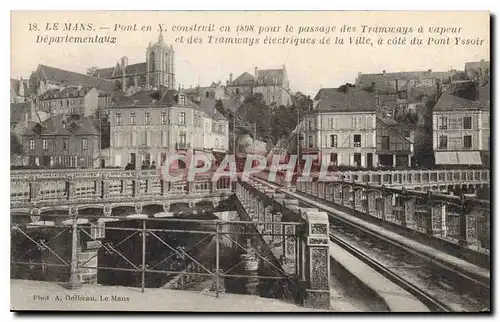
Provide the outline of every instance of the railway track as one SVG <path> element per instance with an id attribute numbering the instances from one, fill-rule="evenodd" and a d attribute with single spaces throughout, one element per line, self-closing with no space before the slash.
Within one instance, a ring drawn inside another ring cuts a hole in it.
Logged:
<path id="1" fill-rule="evenodd" d="M 450 312 L 474 312 L 490 310 L 490 285 L 473 277 L 462 273 L 419 252 L 386 238 L 380 234 L 339 216 L 332 212 L 327 212 L 330 219 L 330 239 L 344 249 L 361 260 L 387 278 L 413 295 L 433 311 Z M 258 182 L 289 196 L 299 200 L 300 204 L 305 207 L 316 207 L 317 201 L 313 202 L 308 198 L 291 193 L 277 184 L 271 183 L 261 179 L 253 178 Z M 318 202 L 333 209 L 335 207 L 325 202 Z"/>

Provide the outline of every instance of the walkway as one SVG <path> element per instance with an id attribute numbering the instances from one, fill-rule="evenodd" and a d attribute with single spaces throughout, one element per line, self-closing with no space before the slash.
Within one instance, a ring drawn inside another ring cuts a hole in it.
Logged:
<path id="1" fill-rule="evenodd" d="M 204 294 L 199 292 L 159 289 L 145 289 L 145 293 L 141 293 L 139 288 L 117 286 L 85 285 L 76 290 L 67 290 L 56 283 L 24 280 L 11 280 L 11 310 L 70 310 L 121 311 L 154 311 L 171 312 L 175 311 L 226 312 L 326 312 L 322 310 L 306 308 L 279 300 L 262 298 L 257 296 L 232 294 L 222 294 L 217 299 L 214 294 Z"/>

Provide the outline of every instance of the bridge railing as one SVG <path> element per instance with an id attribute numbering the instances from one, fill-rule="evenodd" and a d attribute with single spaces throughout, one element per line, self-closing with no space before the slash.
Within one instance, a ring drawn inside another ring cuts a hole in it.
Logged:
<path id="1" fill-rule="evenodd" d="M 298 181 L 296 190 L 323 200 L 378 218 L 383 221 L 391 222 L 406 228 L 424 233 L 433 238 L 440 238 L 467 248 L 484 253 L 490 253 L 490 201 L 446 195 L 395 188 L 390 188 L 353 182 L 322 182 L 314 181 L 310 182 Z"/>
<path id="2" fill-rule="evenodd" d="M 333 173 L 346 181 L 353 181 L 357 183 L 365 183 L 394 186 L 405 185 L 425 185 L 430 186 L 434 185 L 475 184 L 489 184 L 490 178 L 490 170 L 465 169 L 455 170 L 400 170 L 378 171 L 353 171 Z"/>
<path id="3" fill-rule="evenodd" d="M 206 175 L 197 176 L 194 181 L 181 180 L 172 182 L 163 180 L 159 170 L 127 171 L 90 171 L 39 171 L 21 174 L 17 171 L 11 174 L 11 205 L 17 206 L 34 203 L 43 204 L 75 203 L 138 200 L 146 198 L 160 198 L 185 195 L 230 193 L 233 187 L 229 177 L 222 177 L 216 182 L 212 182 L 212 176 Z"/>

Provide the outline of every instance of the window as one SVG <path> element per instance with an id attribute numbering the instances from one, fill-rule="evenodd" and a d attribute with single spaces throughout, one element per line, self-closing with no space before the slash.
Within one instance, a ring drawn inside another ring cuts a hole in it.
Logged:
<path id="1" fill-rule="evenodd" d="M 82 148 L 83 150 L 87 150 L 88 148 L 88 142 L 87 138 L 82 138 Z"/>
<path id="2" fill-rule="evenodd" d="M 309 137 L 309 148 L 311 148 L 314 146 L 313 142 L 314 144 L 313 140 L 313 136 L 311 134 Z"/>
<path id="3" fill-rule="evenodd" d="M 149 112 L 145 112 L 145 125 L 150 125 L 151 121 L 150 117 L 150 113 Z"/>
<path id="4" fill-rule="evenodd" d="M 448 141 L 447 143 L 448 139 L 447 136 L 440 136 L 439 139 L 439 149 L 447 149 Z"/>
<path id="5" fill-rule="evenodd" d="M 115 113 L 115 121 L 116 125 L 121 125 L 122 122 L 121 117 L 121 113 Z"/>
<path id="6" fill-rule="evenodd" d="M 330 158 L 330 162 L 333 163 L 336 167 L 338 160 L 337 153 L 331 153 Z"/>
<path id="7" fill-rule="evenodd" d="M 398 94 L 399 99 L 407 99 L 407 91 L 400 91 Z"/>
<path id="8" fill-rule="evenodd" d="M 147 131 L 145 131 L 143 137 L 143 144 L 146 146 L 150 145 L 149 144 L 149 132 Z"/>
<path id="9" fill-rule="evenodd" d="M 311 120 L 309 120 L 309 126 L 308 128 L 310 131 L 313 127 L 313 121 Z"/>
<path id="10" fill-rule="evenodd" d="M 337 135 L 333 134 L 334 135 L 330 135 L 331 145 L 331 147 L 337 147 Z"/>
<path id="11" fill-rule="evenodd" d="M 361 135 L 359 134 L 355 134 L 354 137 L 354 147 L 361 147 Z"/>
<path id="12" fill-rule="evenodd" d="M 379 106 L 380 106 L 380 97 L 376 97 L 376 105 Z"/>
<path id="13" fill-rule="evenodd" d="M 162 125 L 166 125 L 167 123 L 167 121 L 166 112 L 162 112 L 161 115 L 161 123 Z"/>
<path id="14" fill-rule="evenodd" d="M 43 139 L 42 142 L 43 151 L 44 150 L 48 150 L 48 144 L 47 139 Z"/>
<path id="15" fill-rule="evenodd" d="M 211 94 L 207 91 L 206 93 L 205 91 L 206 97 L 207 98 L 209 98 L 209 94 Z"/>
<path id="16" fill-rule="evenodd" d="M 186 125 L 186 116 L 185 112 L 180 112 L 179 115 L 179 124 L 182 125 Z"/>
<path id="17" fill-rule="evenodd" d="M 447 129 L 447 126 L 448 120 L 447 116 L 440 116 L 438 119 L 438 129 Z"/>
<path id="18" fill-rule="evenodd" d="M 185 95 L 179 95 L 179 101 L 180 105 L 185 105 L 186 102 Z"/>
<path id="19" fill-rule="evenodd" d="M 472 117 L 470 116 L 466 117 L 463 117 L 463 129 L 472 129 Z"/>
<path id="20" fill-rule="evenodd" d="M 69 100 L 66 100 L 66 106 L 69 106 Z"/>
<path id="21" fill-rule="evenodd" d="M 472 136 L 470 135 L 465 135 L 463 138 L 463 145 L 464 149 L 471 149 L 472 147 Z"/>
<path id="22" fill-rule="evenodd" d="M 30 139 L 29 142 L 29 149 L 31 150 L 35 150 L 35 143 L 34 139 Z"/>
<path id="23" fill-rule="evenodd" d="M 63 105 L 63 101 L 61 99 L 60 104 L 61 108 Z"/>
<path id="24" fill-rule="evenodd" d="M 68 139 L 63 139 L 63 150 L 68 150 L 69 146 L 69 144 Z"/>
<path id="25" fill-rule="evenodd" d="M 130 125 L 136 125 L 136 117 L 135 112 L 131 112 L 130 115 Z"/>
<path id="26" fill-rule="evenodd" d="M 384 151 L 388 151 L 390 146 L 389 136 L 382 136 L 381 139 L 381 149 Z"/>
<path id="27" fill-rule="evenodd" d="M 236 94 L 239 94 L 239 88 L 236 88 Z"/>

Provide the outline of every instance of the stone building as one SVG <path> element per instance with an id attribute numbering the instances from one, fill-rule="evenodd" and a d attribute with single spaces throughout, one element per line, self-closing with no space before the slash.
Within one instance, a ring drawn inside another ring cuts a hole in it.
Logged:
<path id="1" fill-rule="evenodd" d="M 38 96 L 38 106 L 39 110 L 49 113 L 52 115 L 65 114 L 76 114 L 84 116 L 93 116 L 98 109 L 99 103 L 99 94 L 95 88 L 84 87 L 80 86 L 69 86 L 61 90 L 59 89 L 51 89 Z"/>
<path id="2" fill-rule="evenodd" d="M 226 86 L 226 90 L 229 95 L 252 95 L 256 93 L 262 94 L 263 98 L 267 105 L 272 106 L 278 106 L 282 105 L 287 106 L 291 105 L 292 101 L 286 67 L 283 65 L 281 69 L 264 69 L 260 70 L 256 67 L 253 75 L 247 72 L 242 73 L 240 76 L 233 80 L 231 74 Z"/>
<path id="3" fill-rule="evenodd" d="M 158 40 L 154 45 L 150 42 L 146 50 L 146 61 L 133 64 L 129 64 L 127 56 L 122 57 L 114 67 L 97 69 L 93 72 L 92 76 L 102 79 L 112 80 L 124 93 L 131 87 L 156 88 L 163 87 L 169 89 L 175 89 L 175 53 L 172 45 L 166 44 L 160 31 Z"/>
<path id="4" fill-rule="evenodd" d="M 20 80 L 10 78 L 10 102 L 13 103 L 21 103 L 26 101 L 29 100 L 31 95 L 33 94 L 30 89 L 28 80 L 25 80 L 21 78 Z"/>
<path id="5" fill-rule="evenodd" d="M 110 93 L 116 91 L 116 86 L 112 81 L 101 79 L 87 75 L 53 67 L 39 64 L 37 70 L 32 73 L 29 79 L 29 89 L 38 96 L 49 90 L 62 90 L 68 87 L 75 86 L 79 86 L 91 88 L 95 88 L 100 93 Z"/>
<path id="6" fill-rule="evenodd" d="M 109 109 L 111 130 L 110 157 L 112 165 L 122 167 L 131 164 L 138 170 L 145 165 L 149 166 L 154 165 L 158 167 L 163 163 L 168 152 L 189 153 L 196 151 L 202 151 L 212 158 L 215 153 L 226 153 L 228 146 L 228 122 L 215 108 L 216 100 L 202 100 L 198 105 L 188 99 L 184 92 L 165 89 L 161 91 L 142 91 L 130 96 L 119 97 Z"/>
<path id="7" fill-rule="evenodd" d="M 452 93 L 443 93 L 434 107 L 432 115 L 433 119 L 433 146 L 436 165 L 487 165 L 489 161 L 490 141 L 490 86 L 483 86 L 476 89 L 476 95 L 475 99 L 468 99 L 460 97 Z"/>
<path id="8" fill-rule="evenodd" d="M 24 166 L 37 166 L 45 168 L 90 168 L 98 166 L 99 134 L 95 127 L 91 118 L 77 117 L 72 117 L 60 114 L 53 116 L 46 120 L 40 123 L 36 122 L 30 122 L 30 126 L 21 135 L 22 139 L 23 153 L 22 157 Z"/>
<path id="9" fill-rule="evenodd" d="M 400 166 L 405 167 L 410 164 L 412 152 L 412 143 L 401 133 L 395 131 L 376 115 L 377 102 L 374 94 L 352 87 L 344 86 L 340 88 L 324 88 L 319 91 L 314 100 L 314 108 L 304 117 L 303 142 L 303 152 L 308 153 L 318 153 L 322 162 L 332 166 L 376 167 L 381 166 Z"/>

